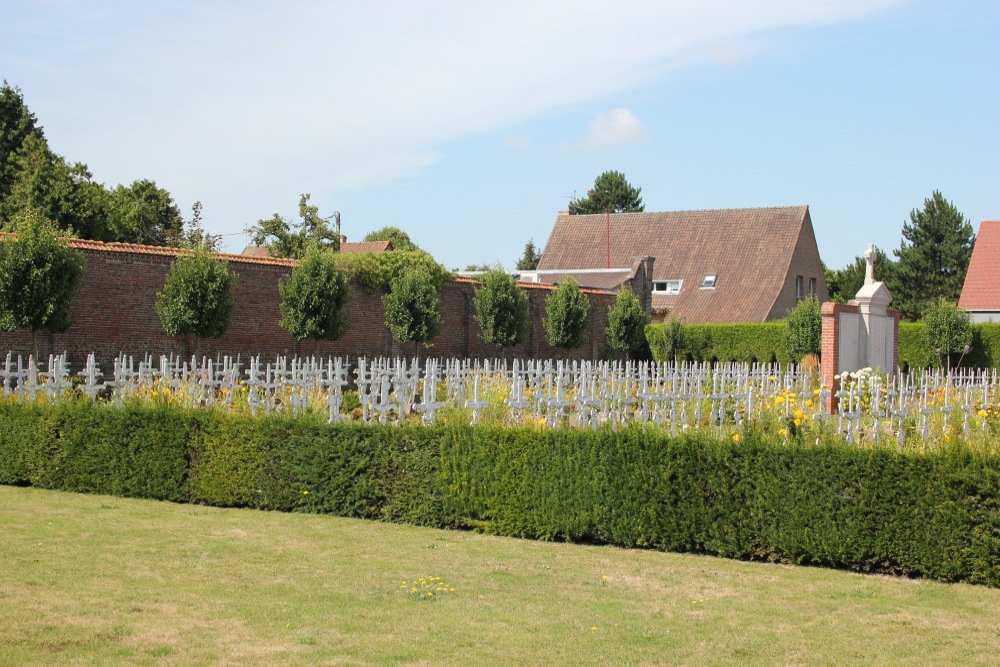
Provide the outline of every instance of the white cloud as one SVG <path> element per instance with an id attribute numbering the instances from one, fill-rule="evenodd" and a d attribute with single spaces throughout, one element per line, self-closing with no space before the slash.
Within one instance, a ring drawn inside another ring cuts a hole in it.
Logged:
<path id="1" fill-rule="evenodd" d="M 616 108 L 605 114 L 601 114 L 589 124 L 586 146 L 590 148 L 599 148 L 644 143 L 650 139 L 641 120 L 631 111 L 625 108 Z"/>
<path id="2" fill-rule="evenodd" d="M 629 89 L 670 68 L 739 51 L 740 40 L 775 28 L 843 20 L 889 4 L 896 0 L 702 0 L 621 0 L 613 5 L 597 0 L 510 0 L 500 3 L 389 0 L 381 2 L 196 2 L 132 3 L 28 3 L 7 13 L 12 25 L 0 50 L 7 80 L 22 87 L 34 112 L 45 123 L 53 148 L 70 158 L 86 160 L 100 179 L 116 182 L 152 175 L 182 200 L 263 198 L 375 185 L 411 174 L 440 158 L 436 148 L 446 141 L 525 120 L 541 113 Z M 642 123 L 627 109 L 617 109 L 591 123 L 589 145 L 607 146 L 644 140 Z M 277 204 L 256 204 L 255 210 L 271 211 Z"/>

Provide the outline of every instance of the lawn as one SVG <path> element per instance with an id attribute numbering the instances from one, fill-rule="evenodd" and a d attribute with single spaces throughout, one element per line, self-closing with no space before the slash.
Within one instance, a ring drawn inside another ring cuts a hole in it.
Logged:
<path id="1" fill-rule="evenodd" d="M 0 663 L 256 663 L 450 663 L 481 664 L 680 663 L 838 664 L 849 663 L 994 664 L 1000 649 L 1000 590 L 797 567 L 596 546 L 537 542 L 321 516 L 228 509 L 0 486 Z M 421 577 L 430 582 L 431 597 L 418 581 L 419 595 L 410 590 Z"/>

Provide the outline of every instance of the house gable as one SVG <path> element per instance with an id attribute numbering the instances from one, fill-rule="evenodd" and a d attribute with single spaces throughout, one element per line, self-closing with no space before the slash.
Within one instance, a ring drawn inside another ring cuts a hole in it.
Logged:
<path id="1" fill-rule="evenodd" d="M 958 306 L 973 313 L 975 319 L 975 312 L 988 312 L 1000 314 L 1000 220 L 996 221 L 983 221 L 979 228 Z"/>
<path id="2" fill-rule="evenodd" d="M 808 286 L 807 276 L 815 278 L 821 299 L 827 294 L 807 206 L 788 207 L 615 214 L 610 216 L 610 266 L 628 265 L 634 256 L 654 256 L 653 285 L 667 289 L 653 290 L 653 309 L 670 309 L 672 313 L 688 322 L 735 322 L 762 321 L 784 316 L 789 282 L 794 306 L 795 274 L 790 270 L 793 265 L 811 271 L 802 274 Z M 575 215 L 559 214 L 538 266 L 539 270 L 602 268 L 608 264 L 608 220 L 605 215 Z"/>

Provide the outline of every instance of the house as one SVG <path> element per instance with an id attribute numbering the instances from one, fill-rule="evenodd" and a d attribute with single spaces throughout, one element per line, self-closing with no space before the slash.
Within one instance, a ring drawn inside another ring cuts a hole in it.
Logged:
<path id="1" fill-rule="evenodd" d="M 555 275 L 555 271 L 573 274 L 582 285 L 588 285 L 588 269 L 601 279 L 594 287 L 613 288 L 608 283 L 612 267 L 632 266 L 637 257 L 652 257 L 652 306 L 654 322 L 673 316 L 690 323 L 754 322 L 783 318 L 799 299 L 812 295 L 825 302 L 828 296 L 808 206 L 580 215 L 559 214 L 537 268 L 540 275 Z"/>
<path id="2" fill-rule="evenodd" d="M 973 323 L 995 322 L 1000 324 L 1000 220 L 981 222 L 973 250 L 959 302 L 959 307 L 969 312 Z"/>

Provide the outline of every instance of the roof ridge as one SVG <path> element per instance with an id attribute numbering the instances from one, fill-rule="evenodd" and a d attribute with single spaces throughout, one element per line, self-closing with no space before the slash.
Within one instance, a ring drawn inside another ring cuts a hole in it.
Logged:
<path id="1" fill-rule="evenodd" d="M 697 209 L 684 209 L 661 211 L 616 212 L 610 215 L 614 216 L 648 215 L 665 214 L 690 213 L 701 213 L 745 211 L 799 210 L 808 209 L 808 204 L 801 205 L 774 206 L 754 207 L 740 207 Z M 603 217 L 607 215 L 604 213 L 580 214 L 559 213 L 558 217 L 564 217 L 581 218 L 598 216 Z"/>

